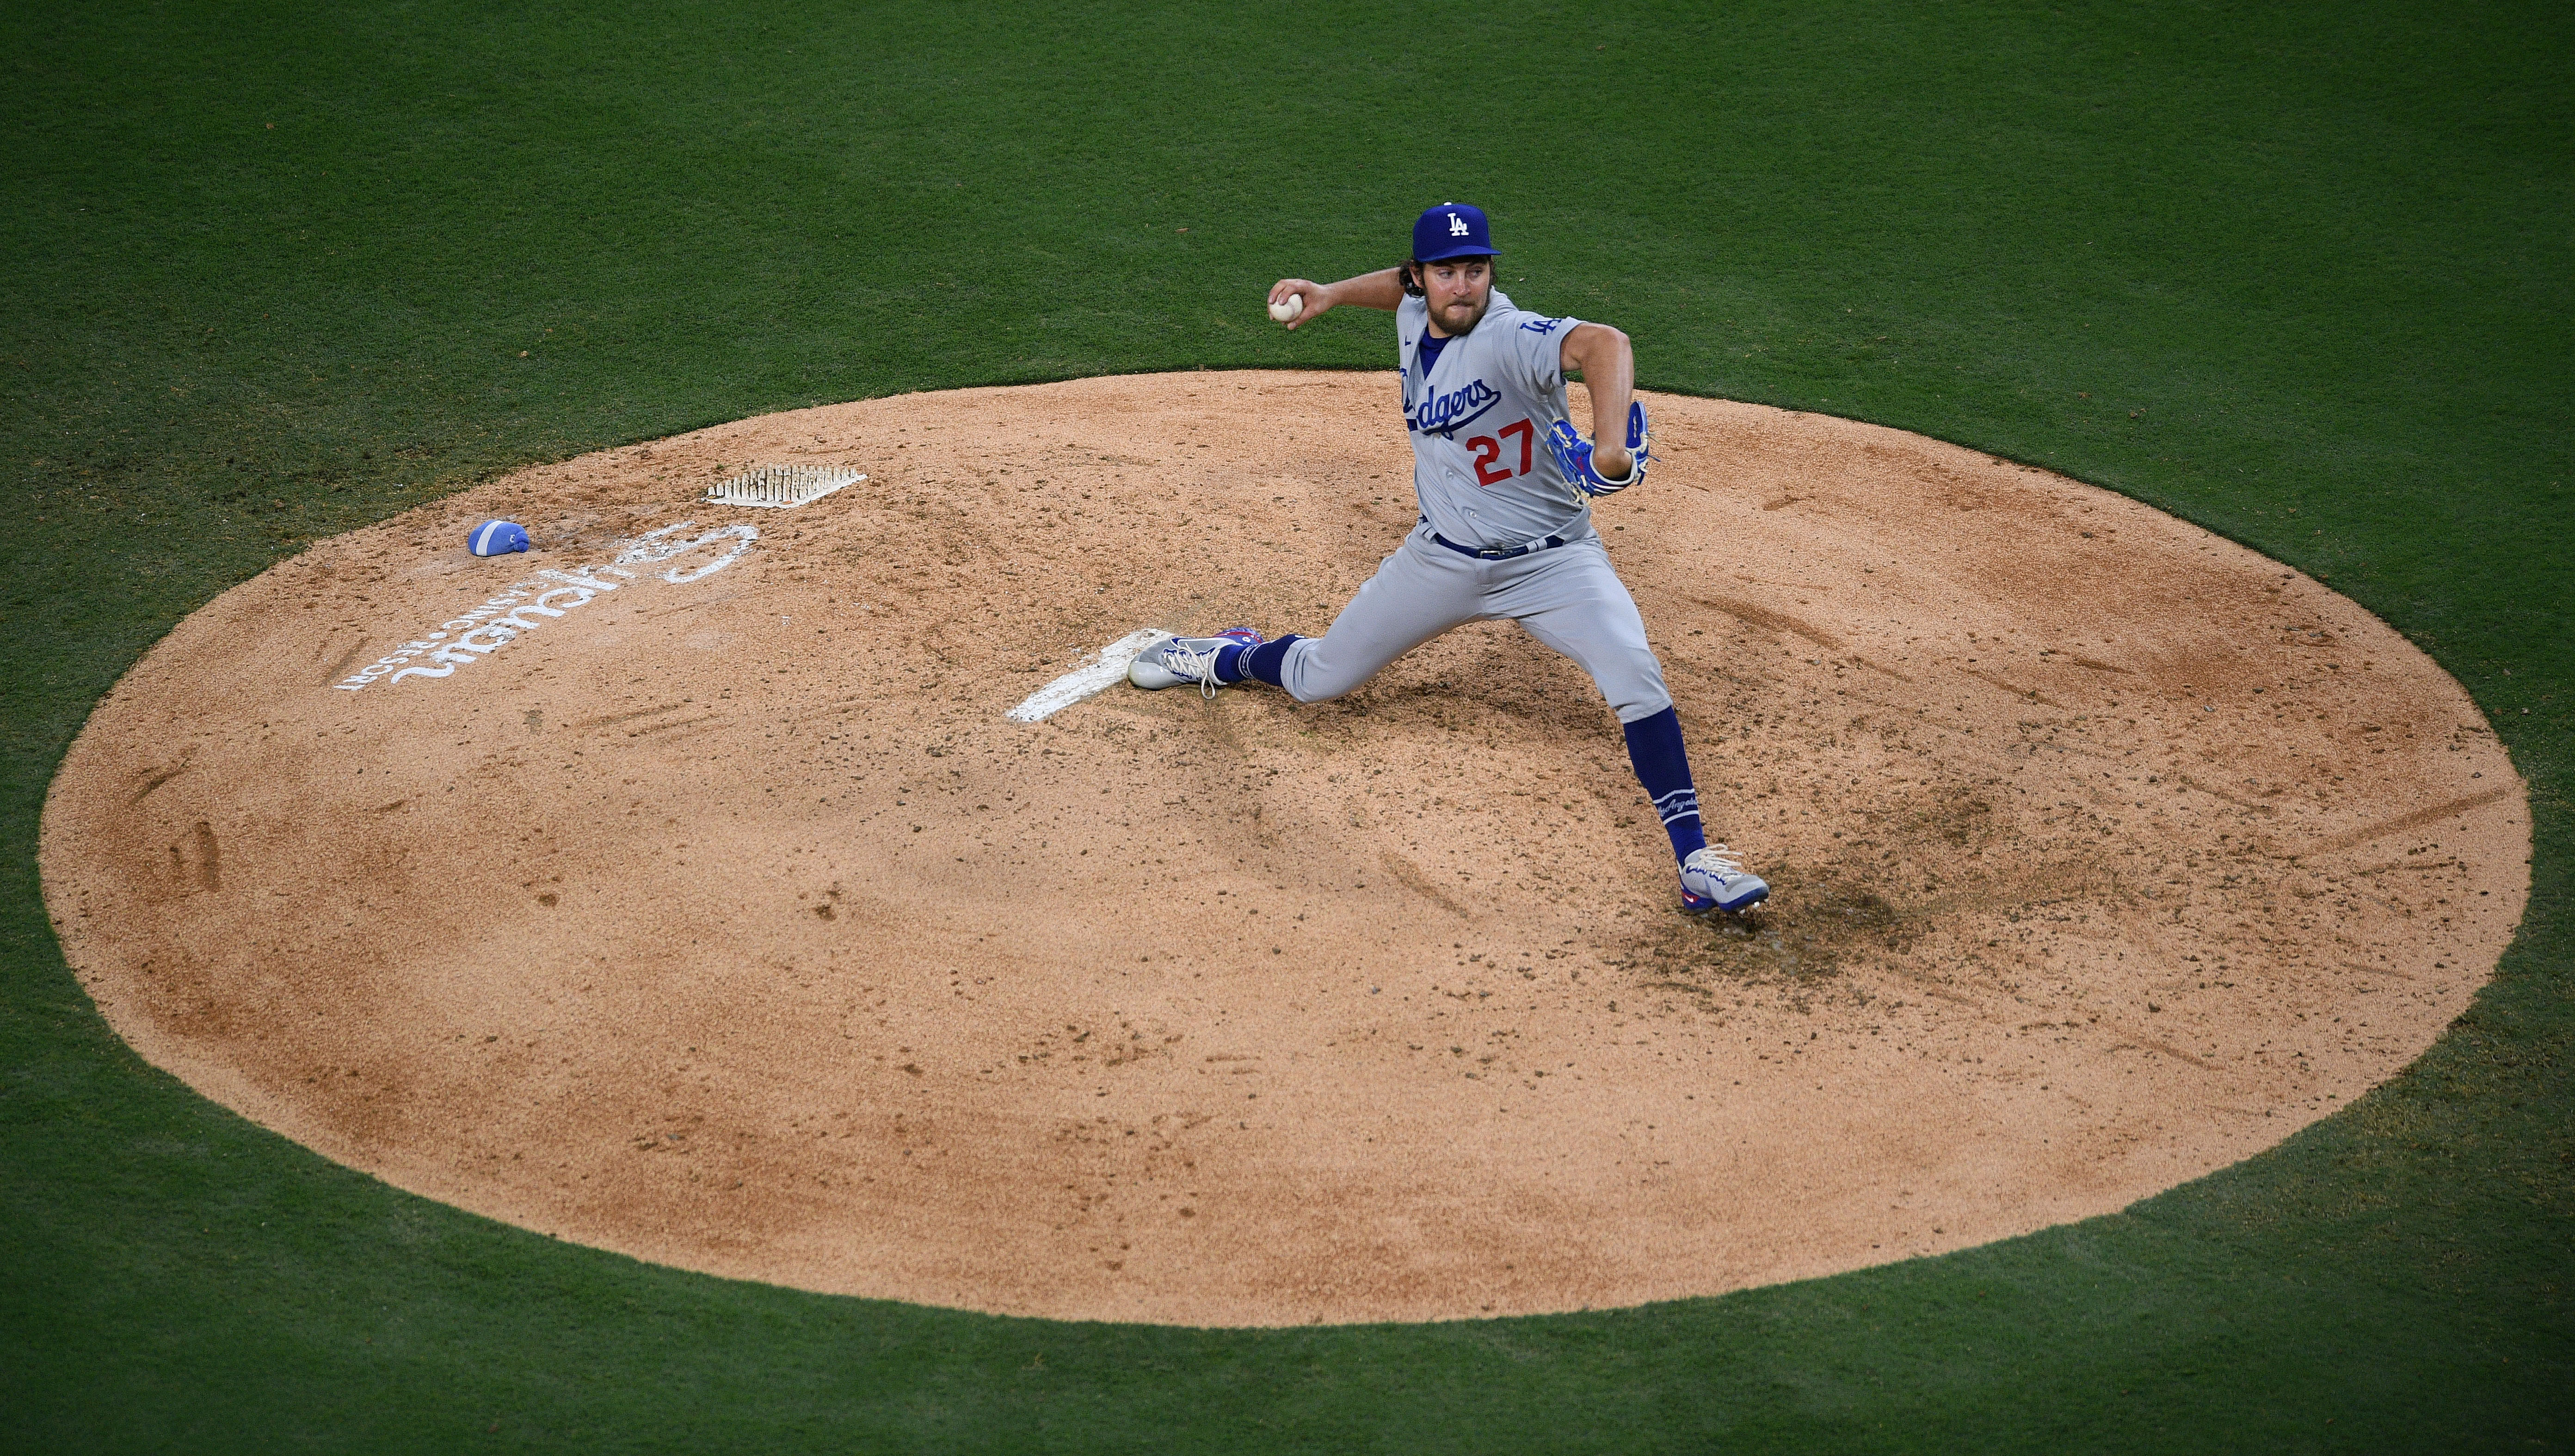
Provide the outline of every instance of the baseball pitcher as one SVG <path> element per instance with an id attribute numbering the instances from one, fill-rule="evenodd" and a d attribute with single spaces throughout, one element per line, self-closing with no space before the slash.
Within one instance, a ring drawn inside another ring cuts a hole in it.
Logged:
<path id="1" fill-rule="evenodd" d="M 1679 723 L 1640 617 L 1592 525 L 1589 501 L 1640 483 L 1650 460 L 1644 409 L 1634 398 L 1630 340 L 1606 325 L 1525 313 L 1494 287 L 1487 217 L 1476 207 L 1450 203 L 1427 209 L 1413 225 L 1411 255 L 1403 265 L 1325 285 L 1286 278 L 1271 289 L 1272 312 L 1293 329 L 1344 303 L 1394 312 L 1419 523 L 1318 639 L 1289 635 L 1272 641 L 1245 627 L 1211 637 L 1162 639 L 1133 662 L 1129 681 L 1148 691 L 1195 683 L 1211 699 L 1221 686 L 1254 681 L 1281 688 L 1301 703 L 1329 700 L 1352 691 L 1400 655 L 1466 622 L 1508 618 L 1586 671 L 1622 724 L 1631 761 L 1669 836 L 1686 911 L 1742 911 L 1769 892 L 1724 846 L 1706 843 Z M 1586 441 L 1567 419 L 1565 372 L 1579 369 L 1591 394 L 1594 435 Z"/>

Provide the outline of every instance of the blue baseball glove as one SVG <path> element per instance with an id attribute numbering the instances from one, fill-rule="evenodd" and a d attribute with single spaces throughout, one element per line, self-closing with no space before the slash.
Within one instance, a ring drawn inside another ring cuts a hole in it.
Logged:
<path id="1" fill-rule="evenodd" d="M 1567 480 L 1588 496 L 1606 496 L 1636 484 L 1644 478 L 1650 456 L 1647 444 L 1646 416 L 1641 401 L 1631 401 L 1627 424 L 1625 444 L 1632 457 L 1632 466 L 1626 478 L 1612 481 L 1603 477 L 1592 467 L 1593 444 L 1576 433 L 1569 422 L 1559 420 L 1550 427 L 1547 444 Z"/>

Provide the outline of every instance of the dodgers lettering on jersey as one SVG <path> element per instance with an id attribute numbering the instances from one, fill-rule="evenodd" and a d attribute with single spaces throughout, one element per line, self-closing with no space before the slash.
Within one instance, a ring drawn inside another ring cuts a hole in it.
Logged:
<path id="1" fill-rule="evenodd" d="M 1441 537 L 1470 548 L 1510 548 L 1552 536 L 1576 540 L 1591 533 L 1588 500 L 1566 481 L 1545 444 L 1548 429 L 1567 414 L 1560 353 L 1565 332 L 1580 321 L 1526 314 L 1497 289 L 1484 316 L 1471 333 L 1448 340 L 1426 373 L 1417 364 L 1427 325 L 1427 302 L 1406 296 L 1396 311 L 1404 413 L 1415 457 L 1414 484 L 1419 510 Z"/>
<path id="2" fill-rule="evenodd" d="M 1501 401 L 1502 395 L 1480 378 L 1448 393 L 1425 392 L 1417 406 L 1407 405 L 1407 422 L 1412 432 L 1450 435 L 1477 420 Z"/>

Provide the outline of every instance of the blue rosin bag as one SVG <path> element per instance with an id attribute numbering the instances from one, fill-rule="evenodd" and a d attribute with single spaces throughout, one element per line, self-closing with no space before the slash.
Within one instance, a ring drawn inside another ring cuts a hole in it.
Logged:
<path id="1" fill-rule="evenodd" d="M 473 529 L 469 536 L 469 549 L 477 558 L 530 551 L 530 539 L 525 529 L 515 523 L 494 520 L 485 522 Z"/>

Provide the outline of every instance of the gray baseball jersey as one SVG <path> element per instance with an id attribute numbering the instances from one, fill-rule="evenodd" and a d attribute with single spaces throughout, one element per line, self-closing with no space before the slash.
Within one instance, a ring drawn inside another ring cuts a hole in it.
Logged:
<path id="1" fill-rule="evenodd" d="M 1414 483 L 1419 510 L 1441 537 L 1470 548 L 1511 548 L 1553 536 L 1571 540 L 1590 533 L 1589 503 L 1563 476 L 1545 442 L 1549 427 L 1568 413 L 1560 358 L 1564 336 L 1579 320 L 1544 317 L 1519 310 L 1496 288 L 1484 316 L 1470 333 L 1447 340 L 1425 372 L 1420 363 L 1428 316 L 1425 300 L 1406 296 L 1396 310 L 1404 412 L 1415 456 Z"/>
<path id="2" fill-rule="evenodd" d="M 1510 619 L 1584 668 L 1623 724 L 1636 722 L 1671 708 L 1671 699 L 1637 611 L 1591 525 L 1588 500 L 1565 481 L 1544 441 L 1549 427 L 1567 413 L 1560 361 L 1563 335 L 1579 321 L 1522 313 L 1498 290 L 1473 332 L 1448 340 L 1425 374 L 1419 364 L 1428 306 L 1409 296 L 1397 307 L 1405 412 L 1415 456 L 1415 493 L 1424 519 L 1353 598 L 1322 638 L 1294 641 L 1280 664 L 1280 685 L 1298 701 L 1321 701 L 1350 692 L 1400 655 L 1468 621 Z M 1502 560 L 1480 560 L 1456 548 L 1508 550 L 1550 539 L 1561 543 Z"/>

